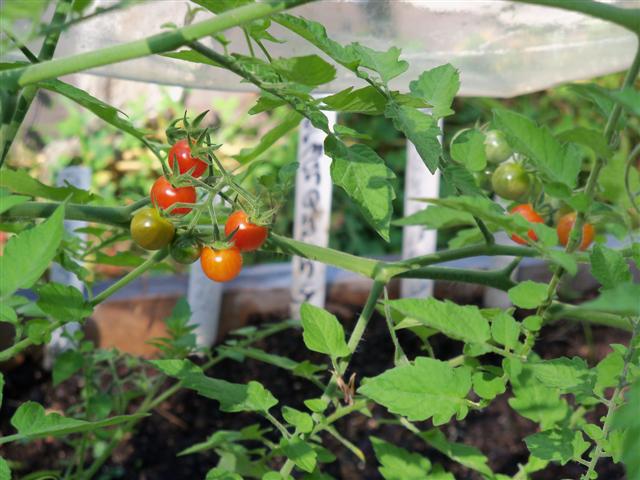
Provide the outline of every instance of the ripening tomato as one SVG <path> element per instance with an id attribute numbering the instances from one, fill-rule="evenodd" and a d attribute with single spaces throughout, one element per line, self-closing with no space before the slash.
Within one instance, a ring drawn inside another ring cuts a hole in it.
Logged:
<path id="1" fill-rule="evenodd" d="M 206 247 L 202 250 L 200 258 L 202 269 L 206 276 L 212 280 L 219 282 L 226 282 L 232 280 L 240 273 L 242 266 L 242 256 L 238 248 L 234 247 L 220 249 L 216 249 L 211 247 Z"/>
<path id="2" fill-rule="evenodd" d="M 576 220 L 577 214 L 573 212 L 565 215 L 560 218 L 557 225 L 557 233 L 560 244 L 564 246 L 568 244 L 571 231 L 573 228 Z M 586 250 L 592 242 L 594 237 L 594 228 L 592 224 L 585 222 L 582 228 L 582 235 L 579 247 L 580 250 Z"/>
<path id="3" fill-rule="evenodd" d="M 197 260 L 201 255 L 202 245 L 198 238 L 188 235 L 181 235 L 174 239 L 170 247 L 170 254 L 175 261 L 182 264 L 191 264 Z"/>
<path id="4" fill-rule="evenodd" d="M 485 147 L 485 152 L 488 162 L 496 164 L 507 160 L 513 153 L 513 152 L 507 141 L 503 132 L 499 130 L 491 130 L 485 133 L 485 139 L 484 143 Z"/>
<path id="5" fill-rule="evenodd" d="M 175 163 L 177 159 L 179 173 L 183 174 L 192 169 L 191 175 L 196 178 L 201 176 L 206 171 L 208 164 L 198 158 L 191 156 L 191 149 L 187 140 L 183 139 L 177 142 L 170 148 L 168 156 L 169 166 L 175 170 Z"/>
<path id="6" fill-rule="evenodd" d="M 196 203 L 196 192 L 195 188 L 191 186 L 183 187 L 174 187 L 164 176 L 158 178 L 154 183 L 151 189 L 150 194 L 151 200 L 154 205 L 164 210 L 168 210 L 168 213 L 172 215 L 182 215 L 190 212 L 192 208 L 184 207 L 180 207 L 169 210 L 172 205 L 176 203 Z"/>
<path id="7" fill-rule="evenodd" d="M 510 214 L 518 214 L 525 218 L 528 222 L 533 223 L 544 223 L 543 219 L 533 208 L 531 204 L 521 204 L 510 209 Z M 527 241 L 521 237 L 515 234 L 510 237 L 515 242 L 523 245 L 527 245 Z M 531 240 L 536 241 L 539 239 L 532 228 L 526 233 Z"/>
<path id="8" fill-rule="evenodd" d="M 233 243 L 240 251 L 244 252 L 257 250 L 265 241 L 268 235 L 268 231 L 267 227 L 250 222 L 246 213 L 242 211 L 235 211 L 229 216 L 225 225 L 225 234 L 227 237 L 236 231 L 229 241 Z"/>
<path id="9" fill-rule="evenodd" d="M 520 164 L 514 163 L 504 163 L 497 168 L 492 175 L 491 182 L 494 192 L 502 198 L 512 200 L 520 200 L 530 192 L 530 179 L 528 174 Z"/>
<path id="10" fill-rule="evenodd" d="M 134 215 L 131 221 L 130 228 L 130 232 L 133 239 L 139 246 L 148 250 L 158 250 L 168 245 L 174 237 L 175 229 L 172 223 L 165 218 L 163 218 L 157 210 L 153 208 L 144 208 Z"/>

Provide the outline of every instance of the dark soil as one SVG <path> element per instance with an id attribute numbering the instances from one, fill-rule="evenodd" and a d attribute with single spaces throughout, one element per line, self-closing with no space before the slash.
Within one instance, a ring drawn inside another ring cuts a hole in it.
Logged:
<path id="1" fill-rule="evenodd" d="M 136 434 L 124 441 L 101 472 L 101 478 L 163 480 L 204 478 L 206 472 L 216 464 L 216 455 L 212 453 L 176 457 L 176 453 L 193 444 L 202 441 L 218 429 L 237 429 L 258 421 L 257 416 L 249 414 L 221 414 L 216 403 L 185 389 L 166 401 L 156 413 L 141 423 Z M 376 407 L 373 419 L 354 413 L 337 423 L 337 429 L 365 453 L 368 462 L 363 463 L 331 437 L 325 437 L 325 444 L 337 457 L 336 461 L 326 466 L 325 471 L 339 479 L 380 479 L 368 436 L 374 435 L 410 450 L 424 454 L 434 463 L 441 463 L 459 479 L 481 479 L 480 475 L 450 460 L 425 444 L 421 439 L 401 427 L 382 424 L 380 420 L 389 417 L 382 408 Z M 537 430 L 534 423 L 520 416 L 508 407 L 509 392 L 497 398 L 485 411 L 470 413 L 464 421 L 454 421 L 442 428 L 449 440 L 475 446 L 488 456 L 493 471 L 511 475 L 517 472 L 518 464 L 526 462 L 528 453 L 522 439 Z M 29 400 L 37 401 L 50 408 L 62 410 L 77 401 L 78 385 L 73 379 L 52 389 L 50 374 L 40 368 L 38 360 L 27 358 L 22 364 L 5 373 L 6 382 L 0 425 L 3 435 L 14 432 L 9 424 L 10 416 L 20 403 Z M 251 360 L 241 364 L 227 359 L 209 371 L 209 375 L 235 382 L 260 381 L 272 391 L 281 404 L 304 409 L 303 400 L 318 396 L 319 390 L 309 382 L 286 374 L 283 370 Z M 583 326 L 570 323 L 559 323 L 543 330 L 537 350 L 542 357 L 581 355 L 592 363 L 602 358 L 610 351 L 609 343 L 627 343 L 628 337 L 624 332 L 604 327 L 594 327 L 590 333 L 594 341 L 588 347 Z M 359 350 L 353 359 L 349 374 L 355 373 L 358 379 L 380 373 L 391 366 L 393 352 L 383 318 L 374 317 Z M 71 449 L 55 440 L 46 439 L 23 444 L 11 444 L 0 447 L 0 454 L 14 462 L 14 470 L 23 474 L 37 470 L 54 468 L 60 459 L 71 456 Z M 309 358 L 300 335 L 291 331 L 267 339 L 257 346 L 269 352 L 301 360 Z M 536 480 L 556 480 L 562 478 L 579 478 L 585 468 L 575 465 L 552 465 L 532 477 Z M 604 458 L 599 464 L 600 479 L 619 480 L 624 478 L 623 468 Z M 460 345 L 441 337 L 433 346 L 439 358 L 449 358 L 460 352 Z M 409 333 L 399 338 L 410 357 L 420 354 L 418 343 Z M 323 363 L 323 357 L 311 355 L 312 362 Z M 418 425 L 423 431 L 431 427 L 430 421 Z M 592 416 L 595 421 L 603 412 L 597 412 Z M 255 319 L 255 323 L 263 323 L 265 319 Z"/>

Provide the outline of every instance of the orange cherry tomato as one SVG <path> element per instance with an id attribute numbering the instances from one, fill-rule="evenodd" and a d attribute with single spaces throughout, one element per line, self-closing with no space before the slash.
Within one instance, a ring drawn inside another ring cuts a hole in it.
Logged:
<path id="1" fill-rule="evenodd" d="M 562 216 L 559 220 L 557 226 L 557 233 L 560 244 L 564 246 L 568 244 L 571 231 L 573 229 L 577 215 L 575 212 L 571 212 Z M 593 241 L 595 231 L 592 224 L 585 222 L 582 228 L 582 235 L 579 247 L 580 250 L 586 250 Z"/>
<path id="2" fill-rule="evenodd" d="M 219 249 L 215 249 L 211 247 L 205 247 L 202 251 L 200 258 L 202 269 L 207 277 L 217 282 L 226 282 L 232 280 L 240 273 L 242 266 L 242 256 L 238 248 L 234 247 Z"/>
<path id="3" fill-rule="evenodd" d="M 175 170 L 177 160 L 178 168 L 181 175 L 192 169 L 191 176 L 196 178 L 201 176 L 206 171 L 208 164 L 198 158 L 191 156 L 191 149 L 187 140 L 183 139 L 175 143 L 170 149 L 168 155 L 169 166 Z"/>
<path id="4" fill-rule="evenodd" d="M 150 192 L 150 197 L 153 204 L 158 207 L 164 210 L 168 210 L 168 213 L 172 215 L 183 215 L 190 212 L 191 208 L 185 207 L 181 207 L 170 209 L 171 206 L 176 203 L 196 203 L 196 192 L 195 188 L 191 186 L 183 187 L 174 187 L 164 176 L 158 178 L 154 183 Z"/>
<path id="5" fill-rule="evenodd" d="M 235 211 L 229 216 L 225 225 L 225 235 L 228 236 L 235 232 L 230 240 L 240 251 L 244 252 L 257 250 L 265 241 L 268 235 L 268 231 L 267 227 L 255 224 L 249 221 L 247 214 L 242 211 Z"/>
<path id="6" fill-rule="evenodd" d="M 531 223 L 544 223 L 543 219 L 533 208 L 531 204 L 521 204 L 512 208 L 510 211 L 511 214 L 518 214 L 522 216 L 526 220 Z M 526 245 L 527 241 L 521 237 L 515 234 L 510 237 L 513 241 L 519 244 Z M 531 240 L 536 241 L 539 239 L 532 228 L 526 233 Z"/>

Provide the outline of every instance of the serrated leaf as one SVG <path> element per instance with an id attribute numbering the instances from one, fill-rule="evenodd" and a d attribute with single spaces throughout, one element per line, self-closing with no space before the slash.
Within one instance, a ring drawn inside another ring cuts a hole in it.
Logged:
<path id="1" fill-rule="evenodd" d="M 0 455 L 0 480 L 11 480 L 11 470 L 7 462 Z"/>
<path id="2" fill-rule="evenodd" d="M 26 335 L 29 340 L 35 345 L 40 345 L 44 343 L 48 343 L 50 340 L 52 331 L 51 327 L 51 323 L 46 319 L 37 318 L 29 320 L 26 325 Z"/>
<path id="3" fill-rule="evenodd" d="M 48 315 L 58 320 L 65 322 L 83 319 L 91 315 L 93 309 L 85 300 L 81 292 L 76 287 L 50 282 L 36 289 L 39 297 L 36 303 L 41 310 Z"/>
<path id="4" fill-rule="evenodd" d="M 397 226 L 420 225 L 432 229 L 443 229 L 463 226 L 468 225 L 476 225 L 472 215 L 449 208 L 436 206 L 431 206 L 399 220 L 395 220 L 391 223 Z"/>
<path id="5" fill-rule="evenodd" d="M 548 287 L 548 285 L 528 280 L 520 283 L 508 290 L 508 295 L 513 304 L 519 307 L 529 309 L 535 308 L 542 304 L 546 300 Z"/>
<path id="6" fill-rule="evenodd" d="M 623 444 L 619 450 L 621 458 L 625 465 L 627 473 L 629 479 L 635 479 L 640 478 L 640 456 L 636 454 L 640 449 L 640 415 L 638 415 L 638 406 L 640 406 L 640 380 L 636 380 L 625 393 L 624 398 L 624 404 L 618 408 L 613 417 L 612 426 L 613 433 L 625 433 L 624 438 L 618 438 L 618 442 Z"/>
<path id="7" fill-rule="evenodd" d="M 640 315 L 640 303 L 638 300 L 640 297 L 640 284 L 632 283 L 623 283 L 612 289 L 608 289 L 601 292 L 600 296 L 594 300 L 581 304 L 580 307 L 614 313 L 627 316 L 636 316 Z"/>
<path id="8" fill-rule="evenodd" d="M 341 188 L 355 201 L 367 221 L 380 235 L 385 240 L 389 241 L 389 229 L 392 212 L 392 202 L 395 197 L 395 193 L 391 184 L 394 174 L 385 164 L 383 159 L 379 157 L 375 151 L 366 145 L 358 144 L 348 147 L 334 136 L 330 135 L 325 139 L 325 152 L 332 158 L 331 169 L 331 175 L 334 183 Z"/>
<path id="9" fill-rule="evenodd" d="M 316 86 L 332 81 L 336 75 L 336 68 L 317 55 L 307 55 L 298 57 L 278 58 L 272 62 L 273 67 L 282 75 L 289 80 L 303 85 Z"/>
<path id="10" fill-rule="evenodd" d="M 395 128 L 401 131 L 406 135 L 407 139 L 413 143 L 423 161 L 431 173 L 435 173 L 439 165 L 442 152 L 442 147 L 437 137 L 442 133 L 435 119 L 430 115 L 424 113 L 414 108 L 400 105 L 394 102 L 389 102 L 385 109 L 385 116 L 393 121 Z"/>
<path id="11" fill-rule="evenodd" d="M 614 288 L 622 283 L 630 282 L 632 277 L 626 260 L 623 255 L 619 252 L 600 244 L 596 244 L 590 254 L 591 266 L 591 271 L 593 275 L 601 284 L 606 289 Z"/>
<path id="12" fill-rule="evenodd" d="M 242 480 L 242 477 L 239 475 L 226 469 L 219 467 L 215 467 L 208 471 L 206 475 L 205 480 Z"/>
<path id="13" fill-rule="evenodd" d="M 573 151 L 563 146 L 550 132 L 546 127 L 540 127 L 525 116 L 506 110 L 495 110 L 494 119 L 497 127 L 502 129 L 508 137 L 510 145 L 518 152 L 528 157 L 536 166 L 541 174 L 551 182 L 558 182 L 571 189 L 575 186 L 581 166 L 581 158 Z"/>
<path id="14" fill-rule="evenodd" d="M 300 433 L 309 433 L 313 428 L 313 422 L 312 417 L 308 414 L 304 412 L 298 410 L 291 407 L 285 406 L 282 410 L 282 414 L 284 419 L 290 424 L 294 426 Z"/>
<path id="15" fill-rule="evenodd" d="M 473 390 L 482 398 L 490 400 L 503 393 L 506 391 L 505 381 L 501 378 L 487 372 L 475 372 L 472 377 Z"/>
<path id="16" fill-rule="evenodd" d="M 11 419 L 11 423 L 16 429 L 18 433 L 9 437 L 0 438 L 0 444 L 17 440 L 29 440 L 51 436 L 58 437 L 76 433 L 94 431 L 103 428 L 120 424 L 144 417 L 146 415 L 123 415 L 95 422 L 91 422 L 65 417 L 55 413 L 46 413 L 44 407 L 37 403 L 29 401 L 20 405 Z"/>
<path id="17" fill-rule="evenodd" d="M 557 135 L 558 140 L 565 142 L 573 142 L 587 147 L 599 156 L 605 159 L 610 158 L 613 153 L 602 133 L 598 131 L 584 127 L 576 127 L 562 132 Z"/>
<path id="18" fill-rule="evenodd" d="M 459 71 L 449 64 L 445 64 L 423 72 L 417 80 L 410 82 L 410 89 L 412 94 L 423 99 L 432 106 L 432 115 L 437 118 L 443 117 L 455 113 L 450 107 L 460 86 Z"/>
<path id="19" fill-rule="evenodd" d="M 529 369 L 540 383 L 548 387 L 557 388 L 564 392 L 574 391 L 576 388 L 585 386 L 590 387 L 593 382 L 594 378 L 585 361 L 579 357 L 575 357 L 571 359 L 563 357 L 549 360 L 541 360 L 529 363 Z"/>
<path id="20" fill-rule="evenodd" d="M 377 468 L 385 480 L 423 480 L 427 479 L 427 474 L 431 468 L 431 463 L 425 456 L 411 452 L 385 441 L 377 437 L 371 436 L 370 440 L 374 450 L 375 455 L 381 465 Z"/>
<path id="21" fill-rule="evenodd" d="M 491 477 L 493 474 L 488 465 L 488 459 L 484 454 L 474 447 L 459 443 L 448 441 L 442 432 L 437 429 L 432 429 L 420 435 L 424 440 L 441 453 L 455 461 L 471 469 Z"/>
<path id="22" fill-rule="evenodd" d="M 282 438 L 279 446 L 287 457 L 295 463 L 295 465 L 304 471 L 308 472 L 312 472 L 315 468 L 317 461 L 317 454 L 311 445 L 298 437 L 295 437 L 290 439 Z"/>
<path id="23" fill-rule="evenodd" d="M 481 171 L 486 167 L 487 161 L 485 150 L 485 137 L 483 133 L 478 130 L 467 130 L 456 137 L 450 148 L 451 157 L 457 162 L 463 165 L 471 171 Z"/>
<path id="24" fill-rule="evenodd" d="M 517 345 L 520 334 L 520 324 L 509 314 L 501 312 L 492 319 L 491 326 L 491 333 L 494 340 L 498 343 L 510 349 L 514 349 Z"/>
<path id="25" fill-rule="evenodd" d="M 459 192 L 460 194 L 474 197 L 481 197 L 486 196 L 478 186 L 472 173 L 463 165 L 456 164 L 452 162 L 449 162 L 441 166 L 442 178 L 444 183 Z"/>
<path id="26" fill-rule="evenodd" d="M 53 367 L 52 375 L 53 379 L 53 385 L 56 386 L 73 376 L 78 371 L 83 367 L 84 359 L 81 353 L 71 350 L 63 352 L 56 357 Z"/>
<path id="27" fill-rule="evenodd" d="M 406 316 L 414 319 L 431 328 L 435 329 L 452 338 L 471 343 L 486 343 L 491 337 L 489 324 L 476 306 L 461 306 L 448 301 L 440 301 L 433 298 L 425 299 L 407 299 L 393 300 L 386 302 L 390 307 Z"/>
<path id="28" fill-rule="evenodd" d="M 4 249 L 4 253 L 0 258 L 0 297 L 6 298 L 20 288 L 29 288 L 36 282 L 45 271 L 57 253 L 58 248 L 62 239 L 63 229 L 64 207 L 60 205 L 47 220 L 32 228 L 10 238 Z M 3 169 L 3 175 L 7 171 Z"/>
<path id="29" fill-rule="evenodd" d="M 91 201 L 96 197 L 89 192 L 69 185 L 62 187 L 51 187 L 40 182 L 34 178 L 25 170 L 14 170 L 4 167 L 0 176 L 0 187 L 5 188 L 14 193 L 26 195 L 33 197 L 42 198 L 61 202 L 67 200 L 74 203 L 87 203 Z"/>
<path id="30" fill-rule="evenodd" d="M 465 417 L 468 411 L 466 396 L 471 387 L 471 378 L 470 371 L 465 367 L 452 368 L 446 362 L 424 357 L 417 357 L 413 364 L 396 367 L 366 381 L 357 391 L 385 407 L 391 412 L 405 416 L 410 420 L 424 420 L 432 418 L 435 425 L 446 423 L 454 414 L 460 419 Z"/>
<path id="31" fill-rule="evenodd" d="M 619 383 L 619 378 L 624 367 L 624 360 L 623 355 L 618 352 L 613 351 L 598 363 L 595 368 L 596 374 L 596 382 L 594 387 L 594 391 L 596 394 L 603 395 L 605 389 L 611 387 L 615 386 Z"/>
<path id="32" fill-rule="evenodd" d="M 359 68 L 366 68 L 378 73 L 382 82 L 387 83 L 392 79 L 404 73 L 408 68 L 409 64 L 405 61 L 399 59 L 401 52 L 400 48 L 392 47 L 385 51 L 377 51 L 357 43 L 353 43 L 349 47 L 357 56 L 359 60 Z"/>
<path id="33" fill-rule="evenodd" d="M 525 438 L 525 442 L 531 453 L 540 459 L 559 462 L 563 465 L 574 459 L 581 458 L 581 455 L 589 448 L 590 444 L 584 440 L 583 434 L 579 431 L 573 431 L 566 429 L 554 429 L 536 433 Z"/>
<path id="34" fill-rule="evenodd" d="M 12 324 L 17 324 L 18 316 L 15 310 L 11 306 L 4 303 L 0 303 L 0 322 L 4 322 Z"/>
<path id="35" fill-rule="evenodd" d="M 304 302 L 301 307 L 300 312 L 303 331 L 303 339 L 307 348 L 313 351 L 326 354 L 335 358 L 349 355 L 351 353 L 345 341 L 344 329 L 335 316 L 323 309 Z"/>
<path id="36" fill-rule="evenodd" d="M 350 87 L 335 94 L 322 98 L 323 106 L 323 110 L 332 110 L 351 113 L 359 113 L 373 115 L 379 115 L 383 113 L 386 105 L 386 99 L 378 90 L 371 86 L 367 86 L 356 90 Z"/>

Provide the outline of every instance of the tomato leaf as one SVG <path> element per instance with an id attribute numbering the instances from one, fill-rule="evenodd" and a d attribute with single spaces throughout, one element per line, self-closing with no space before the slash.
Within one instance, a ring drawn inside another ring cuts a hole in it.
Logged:
<path id="1" fill-rule="evenodd" d="M 451 107 L 454 98 L 457 93 L 460 86 L 459 71 L 449 64 L 445 64 L 423 72 L 418 79 L 411 82 L 409 86 L 413 95 L 422 99 L 432 106 L 431 114 L 436 118 L 440 118 L 454 113 Z"/>
<path id="2" fill-rule="evenodd" d="M 8 168 L 3 168 L 0 177 L 0 187 L 6 188 L 14 193 L 58 201 L 62 201 L 67 200 L 74 203 L 87 203 L 97 198 L 88 191 L 82 190 L 70 185 L 63 187 L 51 187 L 42 183 L 30 176 L 28 172 L 24 170 L 12 170 Z"/>
<path id="3" fill-rule="evenodd" d="M 491 470 L 488 466 L 488 459 L 484 454 L 474 447 L 460 443 L 448 441 L 442 432 L 438 429 L 432 429 L 419 435 L 434 448 L 451 459 L 467 467 L 490 477 L 494 476 Z"/>
<path id="4" fill-rule="evenodd" d="M 336 68 L 317 55 L 308 55 L 299 57 L 279 58 L 272 62 L 273 67 L 284 77 L 294 82 L 311 86 L 317 86 L 331 81 L 336 78 Z"/>
<path id="5" fill-rule="evenodd" d="M 456 137 L 450 148 L 452 158 L 457 162 L 463 165 L 470 171 L 481 171 L 486 167 L 487 161 L 484 144 L 485 140 L 484 134 L 477 130 L 467 130 Z"/>
<path id="6" fill-rule="evenodd" d="M 617 251 L 600 244 L 596 244 L 593 249 L 590 255 L 591 265 L 591 271 L 593 275 L 601 284 L 606 289 L 614 288 L 623 283 L 630 282 L 632 278 L 627 261 L 623 255 Z"/>
<path id="7" fill-rule="evenodd" d="M 426 479 L 426 475 L 431 469 L 431 461 L 421 454 L 411 452 L 383 440 L 377 437 L 371 436 L 369 438 L 374 450 L 375 455 L 380 464 L 379 471 L 383 478 L 387 480 Z"/>
<path id="8" fill-rule="evenodd" d="M 378 73 L 382 82 L 386 84 L 392 79 L 400 75 L 406 71 L 409 66 L 408 62 L 399 59 L 401 52 L 400 48 L 392 47 L 385 51 L 377 51 L 367 47 L 358 43 L 352 43 L 349 47 L 355 52 L 359 60 L 359 68 L 365 68 Z M 368 74 L 360 71 L 358 75 L 368 78 Z"/>
<path id="9" fill-rule="evenodd" d="M 322 98 L 323 109 L 334 110 L 343 112 L 369 114 L 372 115 L 379 115 L 383 113 L 385 108 L 386 99 L 378 90 L 371 86 L 367 86 L 356 90 L 350 87 L 335 94 Z"/>
<path id="10" fill-rule="evenodd" d="M 296 466 L 302 470 L 310 473 L 314 470 L 317 462 L 317 454 L 311 445 L 298 437 L 294 437 L 290 439 L 282 438 L 279 446 L 285 456 L 294 462 Z"/>
<path id="11" fill-rule="evenodd" d="M 83 367 L 84 362 L 84 358 L 81 353 L 71 350 L 63 352 L 56 357 L 52 373 L 53 381 L 53 385 L 56 386 L 70 378 Z"/>
<path id="12" fill-rule="evenodd" d="M 6 298 L 20 288 L 29 288 L 37 281 L 46 270 L 56 254 L 61 242 L 63 233 L 64 205 L 60 205 L 47 220 L 32 228 L 10 238 L 5 248 L 4 254 L 0 258 L 0 297 Z"/>
<path id="13" fill-rule="evenodd" d="M 522 282 L 511 288 L 508 292 L 509 299 L 518 307 L 530 309 L 537 307 L 545 301 L 547 296 L 548 285 L 528 280 Z"/>
<path id="14" fill-rule="evenodd" d="M 347 356 L 351 353 L 345 341 L 344 329 L 335 316 L 323 309 L 312 305 L 308 303 L 304 303 L 301 307 L 300 312 L 303 331 L 303 339 L 308 349 L 317 352 L 329 355 L 334 358 Z"/>
<path id="15" fill-rule="evenodd" d="M 581 458 L 583 453 L 590 447 L 589 443 L 585 441 L 581 432 L 568 429 L 569 428 L 555 428 L 528 436 L 524 439 L 530 452 L 537 457 L 543 460 L 555 461 L 559 462 L 563 465 L 574 459 Z"/>
<path id="16" fill-rule="evenodd" d="M 81 292 L 75 287 L 61 284 L 53 282 L 49 282 L 39 287 L 37 291 L 39 298 L 36 303 L 43 312 L 58 320 L 66 322 L 73 320 L 80 320 L 86 318 L 92 313 L 93 309 L 85 300 Z"/>

